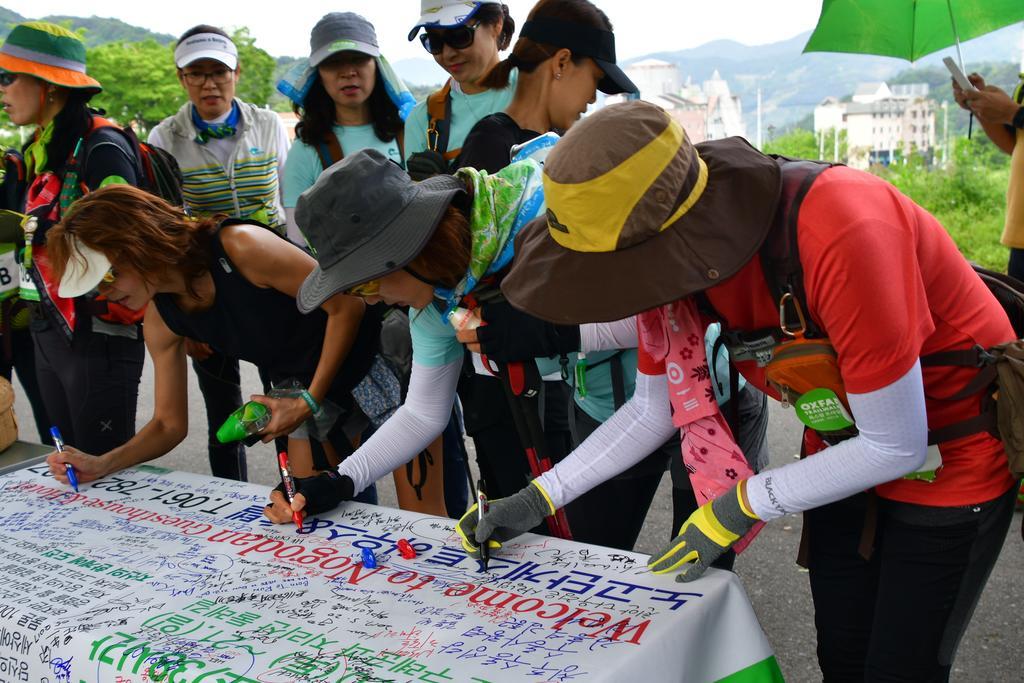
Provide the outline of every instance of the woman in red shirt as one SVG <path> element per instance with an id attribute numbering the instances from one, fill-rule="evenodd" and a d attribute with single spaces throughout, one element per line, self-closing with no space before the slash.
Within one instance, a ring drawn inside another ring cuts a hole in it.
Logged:
<path id="1" fill-rule="evenodd" d="M 549 155 L 543 174 L 548 215 L 528 226 L 518 240 L 515 265 L 501 287 L 511 304 L 532 315 L 560 324 L 611 321 L 637 314 L 641 352 L 634 398 L 568 458 L 515 495 L 493 503 L 479 528 L 469 515 L 459 525 L 475 541 L 509 538 L 530 527 L 537 510 L 547 512 L 626 467 L 677 428 L 683 428 L 683 460 L 709 501 L 692 515 L 669 546 L 651 558 L 653 572 L 682 571 L 677 580 L 694 580 L 727 548 L 745 545 L 764 521 L 804 511 L 820 664 L 825 680 L 946 680 L 958 643 L 1002 545 L 1013 510 L 1014 491 L 1001 442 L 983 431 L 928 448 L 929 432 L 978 415 L 985 392 L 953 398 L 977 373 L 977 368 L 923 364 L 921 358 L 942 351 L 989 347 L 1016 338 L 1005 314 L 936 219 L 879 178 L 843 167 L 826 168 L 802 186 L 798 214 L 780 197 L 793 165 L 764 156 L 737 137 L 691 146 L 680 126 L 659 108 L 639 101 L 606 108 L 575 126 Z M 736 449 L 717 415 L 709 409 L 692 330 L 712 316 L 736 333 L 780 329 L 780 304 L 794 297 L 773 298 L 768 285 L 778 266 L 763 267 L 760 249 L 780 229 L 794 235 L 802 275 L 787 282 L 810 325 L 825 334 L 836 354 L 830 365 L 837 383 L 798 395 L 767 381 L 764 348 L 735 363 L 748 381 L 774 397 L 795 402 L 805 422 L 823 430 L 818 408 L 835 406 L 831 418 L 856 424 L 856 436 L 805 439 L 814 456 L 754 475 L 726 464 Z"/>

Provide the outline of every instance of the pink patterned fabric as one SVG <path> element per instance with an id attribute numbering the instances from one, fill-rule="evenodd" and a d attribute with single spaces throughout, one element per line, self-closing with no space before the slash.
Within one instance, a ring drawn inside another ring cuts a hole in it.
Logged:
<path id="1" fill-rule="evenodd" d="M 740 481 L 754 474 L 719 410 L 714 391 L 704 341 L 704 329 L 694 302 L 688 298 L 637 315 L 639 344 L 655 360 L 664 361 L 673 413 L 673 423 L 680 428 L 682 457 L 699 506 L 733 488 Z M 747 535 L 734 545 L 736 552 L 742 552 L 764 524 L 759 522 Z"/>

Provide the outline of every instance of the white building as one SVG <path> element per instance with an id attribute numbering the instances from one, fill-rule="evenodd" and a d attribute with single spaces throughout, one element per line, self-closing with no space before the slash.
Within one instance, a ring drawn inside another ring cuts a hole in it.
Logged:
<path id="1" fill-rule="evenodd" d="M 683 126 L 693 143 L 733 136 L 746 137 L 746 129 L 742 115 L 742 106 L 740 98 L 731 94 L 727 81 L 715 70 L 710 78 L 697 86 L 688 77 L 684 83 L 678 66 L 661 60 L 645 59 L 625 67 L 624 71 L 637 86 L 642 100 L 658 105 L 664 109 Z M 620 102 L 626 99 L 622 94 L 605 98 L 604 105 Z"/>
<path id="2" fill-rule="evenodd" d="M 740 98 L 731 94 L 727 81 L 722 78 L 716 69 L 711 78 L 703 83 L 703 91 L 708 100 L 707 125 L 707 139 L 711 140 L 734 136 L 746 137 L 746 128 L 742 116 L 742 104 Z"/>
<path id="3" fill-rule="evenodd" d="M 850 102 L 841 102 L 833 97 L 826 98 L 816 108 L 814 114 L 814 129 L 820 140 L 834 136 L 837 131 L 845 131 L 847 138 L 847 163 L 852 167 L 865 168 L 872 163 L 892 163 L 899 154 L 905 157 L 916 151 L 927 154 L 935 147 L 935 117 L 936 103 L 928 97 L 928 85 L 923 83 L 888 86 L 884 83 L 865 83 L 858 86 Z"/>
<path id="4" fill-rule="evenodd" d="M 679 93 L 682 87 L 682 77 L 678 66 L 672 63 L 655 59 L 645 59 L 629 65 L 625 70 L 626 74 L 638 88 L 642 99 L 646 99 L 667 93 L 674 94 Z"/>
<path id="5" fill-rule="evenodd" d="M 886 83 L 882 82 L 872 82 L 870 83 L 862 83 L 858 85 L 852 97 L 852 102 L 864 104 L 875 102 L 893 96 Z"/>
<path id="6" fill-rule="evenodd" d="M 814 109 L 814 130 L 816 133 L 834 130 L 842 130 L 846 106 L 837 97 L 827 97 Z"/>

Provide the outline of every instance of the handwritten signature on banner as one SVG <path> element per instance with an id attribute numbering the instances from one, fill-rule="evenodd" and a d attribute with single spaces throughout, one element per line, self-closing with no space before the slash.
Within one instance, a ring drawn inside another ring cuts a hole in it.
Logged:
<path id="1" fill-rule="evenodd" d="M 0 681 L 30 681 L 30 667 L 42 663 L 48 683 L 82 679 L 136 683 L 299 682 L 501 680 L 573 681 L 593 678 L 595 664 L 614 651 L 627 655 L 646 641 L 655 621 L 704 596 L 654 584 L 635 554 L 533 538 L 491 559 L 488 573 L 459 549 L 452 522 L 353 504 L 327 518 L 310 518 L 299 533 L 269 524 L 262 516 L 264 493 L 239 482 L 212 481 L 153 468 L 126 471 L 73 493 L 47 479 L 48 469 L 40 467 L 0 480 L 0 543 L 10 550 L 0 562 L 0 647 L 17 657 L 5 665 L 0 657 Z M 403 537 L 418 551 L 415 560 L 402 559 L 395 544 Z M 361 563 L 360 550 L 372 549 L 379 565 L 370 570 Z M 47 540 L 39 533 L 54 527 L 63 530 Z"/>

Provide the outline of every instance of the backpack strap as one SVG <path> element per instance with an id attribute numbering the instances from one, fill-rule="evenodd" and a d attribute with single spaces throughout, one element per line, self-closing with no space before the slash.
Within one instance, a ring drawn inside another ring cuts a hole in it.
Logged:
<path id="1" fill-rule="evenodd" d="M 85 171 L 90 152 L 103 141 L 103 136 L 97 137 L 93 135 L 102 130 L 110 131 L 110 134 L 118 136 L 126 142 L 130 149 L 136 175 L 136 181 L 142 185 L 142 189 L 151 191 L 149 179 L 150 177 L 142 160 L 144 155 L 138 138 L 132 129 L 122 127 L 104 117 L 94 114 L 91 118 L 90 127 L 84 134 L 79 144 L 73 152 L 69 165 L 73 162 L 77 168 L 79 174 Z M 82 185 L 83 195 L 86 190 L 80 174 L 78 180 Z"/>
<path id="2" fill-rule="evenodd" d="M 27 183 L 27 170 L 23 155 L 17 150 L 12 148 L 4 151 L 3 156 L 3 165 L 4 173 L 3 178 L 0 182 L 0 208 L 14 211 L 23 212 Z"/>
<path id="3" fill-rule="evenodd" d="M 803 329 L 805 337 L 821 337 L 825 336 L 809 316 L 804 314 L 807 310 L 802 264 L 799 257 L 797 226 L 800 206 L 811 186 L 820 173 L 834 165 L 829 163 L 790 159 L 779 156 L 773 156 L 782 171 L 782 187 L 774 224 L 760 249 L 763 272 L 773 300 L 780 303 L 780 321 L 785 324 L 786 329 Z M 783 305 L 785 295 L 795 305 Z"/>
<path id="4" fill-rule="evenodd" d="M 462 149 L 448 151 L 452 110 L 451 89 L 451 83 L 449 79 L 443 87 L 429 95 L 427 99 L 427 109 L 429 121 L 426 133 L 428 150 L 440 153 L 447 162 L 456 158 Z"/>
<path id="5" fill-rule="evenodd" d="M 620 409 L 625 404 L 626 400 L 624 369 L 621 360 L 621 353 L 614 355 L 614 360 L 610 364 L 610 369 L 613 398 L 613 404 L 616 411 Z"/>
<path id="6" fill-rule="evenodd" d="M 321 142 L 317 144 L 316 148 L 322 164 L 325 170 L 329 167 L 343 159 L 344 155 L 339 139 L 333 130 L 328 130 Z"/>

